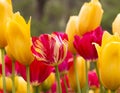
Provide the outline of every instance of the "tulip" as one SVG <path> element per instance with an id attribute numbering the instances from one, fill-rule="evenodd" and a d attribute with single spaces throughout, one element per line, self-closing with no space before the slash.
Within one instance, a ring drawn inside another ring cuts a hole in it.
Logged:
<path id="1" fill-rule="evenodd" d="M 58 65 L 58 68 L 61 74 L 64 74 L 62 75 L 66 74 L 69 69 L 71 65 L 70 65 L 73 61 L 73 54 L 69 51 L 68 50 L 66 57 L 62 63 Z"/>
<path id="2" fill-rule="evenodd" d="M 64 76 L 66 77 L 61 77 L 60 83 L 62 87 L 62 93 L 67 93 L 66 90 L 66 86 L 69 90 L 68 91 L 68 93 L 74 93 L 72 92 L 74 91 L 71 92 L 70 89 L 69 83 L 67 75 Z M 57 83 L 55 81 L 51 88 L 52 93 L 55 93 L 56 93 L 57 87 Z M 65 86 L 64 79 L 66 81 L 66 85 Z M 51 93 L 51 92 L 48 91 L 48 93 Z"/>
<path id="3" fill-rule="evenodd" d="M 100 75 L 101 81 L 105 88 L 112 89 L 110 90 L 115 90 L 119 88 L 120 84 L 120 75 L 117 73 L 120 73 L 120 55 L 119 57 L 120 53 L 120 38 L 118 34 L 112 35 L 107 32 L 106 30 L 103 35 L 102 42 L 101 46 L 100 46 L 97 44 L 95 44 L 98 54 L 98 66 Z"/>
<path id="4" fill-rule="evenodd" d="M 25 80 L 21 77 L 19 75 L 18 79 L 18 83 L 17 86 L 16 90 L 17 88 L 16 93 L 27 93 L 27 84 Z M 33 93 L 33 90 L 31 85 L 30 88 L 31 93 Z"/>
<path id="5" fill-rule="evenodd" d="M 68 49 L 73 53 L 77 52 L 76 51 L 73 45 L 74 37 L 74 36 L 79 34 L 77 30 L 77 24 L 78 16 L 71 16 L 67 24 L 66 29 L 66 33 L 68 36 L 68 41 L 69 39 L 68 44 Z"/>
<path id="6" fill-rule="evenodd" d="M 0 0 L 0 12 L 1 10 L 0 15 L 0 48 L 4 48 L 7 44 L 6 37 L 5 38 L 6 31 L 7 19 L 12 16 L 12 7 L 11 0 Z"/>
<path id="7" fill-rule="evenodd" d="M 100 86 L 99 82 L 98 77 L 95 71 L 89 71 L 88 74 L 88 83 L 90 88 L 99 88 L 99 84 Z"/>
<path id="8" fill-rule="evenodd" d="M 93 43 L 97 43 L 97 44 L 101 45 L 101 43 L 103 32 L 101 27 L 99 27 L 94 30 L 90 32 L 85 33 L 82 37 L 80 37 L 77 35 L 75 36 L 74 45 L 76 50 L 79 54 L 80 55 L 85 59 L 88 60 L 96 60 L 98 57 L 98 55 L 94 45 L 93 44 Z"/>
<path id="9" fill-rule="evenodd" d="M 42 90 L 42 91 L 46 91 L 50 90 L 50 89 L 55 81 L 55 74 L 53 73 L 51 73 L 46 79 L 43 83 L 40 84 L 40 86 Z"/>
<path id="10" fill-rule="evenodd" d="M 6 91 L 11 92 L 12 92 L 12 81 L 10 77 L 5 77 L 6 81 Z M 3 89 L 2 79 L 3 80 L 1 75 L 0 77 L 0 89 Z M 16 86 L 15 86 L 17 89 L 18 80 L 17 75 L 15 78 L 15 82 Z"/>
<path id="11" fill-rule="evenodd" d="M 43 62 L 37 61 L 35 58 L 34 60 L 30 65 L 30 73 L 31 71 L 30 76 L 30 81 L 33 86 L 36 86 L 41 84 L 50 74 L 53 70 L 53 67 L 47 65 L 42 63 Z M 15 62 L 15 69 L 16 75 L 21 75 L 26 81 L 26 69 L 24 65 L 20 64 L 20 62 L 16 61 Z M 6 75 L 7 76 L 11 76 L 12 70 L 12 61 L 6 54 L 5 59 L 5 65 L 6 69 L 5 67 Z M 0 66 L 0 75 L 2 73 L 1 68 L 1 63 Z M 44 74 L 43 72 L 44 70 Z"/>
<path id="12" fill-rule="evenodd" d="M 75 59 L 76 63 L 76 67 L 78 74 L 80 86 L 82 89 L 84 87 L 86 83 L 86 79 L 85 68 L 85 61 L 81 56 L 77 56 L 76 61 Z M 70 85 L 70 87 L 76 91 L 77 89 L 77 85 L 75 76 L 74 65 L 72 65 L 69 70 L 68 73 L 68 78 Z"/>
<path id="13" fill-rule="evenodd" d="M 7 50 L 8 54 L 12 55 L 12 57 L 16 60 L 17 60 L 22 64 L 28 66 L 26 65 L 30 65 L 30 64 L 33 60 L 34 57 L 33 56 L 31 50 L 31 46 L 32 42 L 31 44 L 30 31 L 30 24 L 31 20 L 30 19 L 27 25 L 24 19 L 19 13 L 18 11 L 17 13 L 15 13 L 11 19 L 9 19 L 7 26 L 7 33 L 6 31 L 7 39 L 8 46 L 9 51 L 8 52 Z"/>
<path id="14" fill-rule="evenodd" d="M 119 32 L 120 28 L 120 15 L 119 13 L 113 22 L 112 25 L 112 30 L 114 34 L 117 33 L 120 35 L 120 30 Z"/>
<path id="15" fill-rule="evenodd" d="M 84 5 L 82 6 L 78 16 L 78 30 L 81 36 L 87 32 L 89 32 L 95 29 L 99 26 L 100 26 L 101 21 L 103 13 L 103 11 L 100 3 L 99 0 L 92 0 L 88 3 L 84 3 Z"/>
<path id="16" fill-rule="evenodd" d="M 66 34 L 61 32 L 62 33 L 58 32 L 55 32 L 51 34 L 43 34 L 39 36 L 40 37 L 33 40 L 32 51 L 37 60 L 39 60 L 47 64 L 55 67 L 57 81 L 58 83 L 58 89 L 59 93 L 62 93 L 61 88 L 60 81 L 60 77 L 58 67 L 59 64 L 62 63 L 66 56 L 68 49 L 67 51 L 68 46 L 68 42 L 67 44 L 68 39 Z"/>
<path id="17" fill-rule="evenodd" d="M 48 34 L 43 34 L 38 37 L 40 38 L 33 39 L 32 51 L 37 60 L 39 60 L 47 64 L 54 66 L 59 64 L 62 63 L 66 56 L 67 52 L 67 45 L 68 47 L 67 42 L 67 35 L 63 33 L 59 33 L 55 32 L 57 33 L 53 32 L 55 33 L 50 34 L 52 35 Z"/>

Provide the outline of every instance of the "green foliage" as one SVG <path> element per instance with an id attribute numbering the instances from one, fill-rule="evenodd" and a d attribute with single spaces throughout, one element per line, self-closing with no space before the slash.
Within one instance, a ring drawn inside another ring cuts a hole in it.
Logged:
<path id="1" fill-rule="evenodd" d="M 46 4 L 45 4 L 43 17 L 41 19 L 37 18 L 39 17 L 37 9 L 37 0 L 14 0 L 13 3 L 13 4 L 14 11 L 20 11 L 23 16 L 27 21 L 31 15 L 32 16 L 32 20 L 31 29 L 32 35 L 36 35 L 37 36 L 41 34 L 42 33 L 50 33 L 54 31 L 65 31 L 65 27 L 68 20 L 70 16 L 74 15 L 78 15 L 80 9 L 84 2 L 88 2 L 90 0 L 47 0 Z M 120 3 L 119 0 L 100 0 L 100 1 L 102 4 L 103 10 L 104 8 L 104 13 L 101 25 L 102 25 L 103 29 L 108 30 L 110 33 L 112 29 L 112 23 L 115 18 L 120 11 L 120 6 L 119 8 Z"/>

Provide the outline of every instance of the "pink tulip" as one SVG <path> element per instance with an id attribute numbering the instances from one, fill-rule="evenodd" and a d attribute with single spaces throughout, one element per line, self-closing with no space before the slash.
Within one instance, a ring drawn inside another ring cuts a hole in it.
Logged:
<path id="1" fill-rule="evenodd" d="M 94 30 L 86 33 L 81 37 L 80 37 L 76 35 L 75 37 L 74 44 L 75 48 L 77 51 L 84 59 L 89 60 L 94 60 L 98 58 L 97 52 L 93 43 L 97 43 L 97 44 L 101 45 L 102 35 L 103 35 L 103 31 L 101 27 L 99 27 Z"/>

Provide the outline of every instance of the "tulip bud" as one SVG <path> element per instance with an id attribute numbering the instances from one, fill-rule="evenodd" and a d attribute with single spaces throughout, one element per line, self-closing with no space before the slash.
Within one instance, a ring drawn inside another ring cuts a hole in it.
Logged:
<path id="1" fill-rule="evenodd" d="M 78 30 L 81 36 L 87 32 L 91 31 L 92 30 L 93 30 L 99 26 L 100 26 L 101 21 L 103 13 L 103 11 L 100 3 L 99 0 L 92 0 L 88 3 L 84 3 L 84 4 L 81 9 L 79 13 L 78 20 Z"/>
<path id="2" fill-rule="evenodd" d="M 66 32 L 68 36 L 68 47 L 71 52 L 75 53 L 75 49 L 73 45 L 74 37 L 76 35 L 78 35 L 77 28 L 77 23 L 76 25 L 78 17 L 79 16 L 71 16 L 67 24 L 66 28 Z"/>
<path id="3" fill-rule="evenodd" d="M 77 57 L 75 61 L 76 61 L 77 70 L 79 79 L 80 87 L 83 88 L 86 82 L 86 78 L 85 69 L 85 61 L 82 57 L 78 56 Z M 72 65 L 68 72 L 68 78 L 70 85 L 72 89 L 77 90 L 76 75 L 75 77 L 74 65 Z"/>
<path id="4" fill-rule="evenodd" d="M 5 77 L 6 81 L 6 91 L 11 92 L 12 92 L 12 81 L 10 77 Z M 1 75 L 0 78 L 0 89 L 3 89 L 3 80 Z M 15 79 L 15 85 L 17 85 L 18 81 L 16 76 Z"/>
<path id="5" fill-rule="evenodd" d="M 55 81 L 55 74 L 53 73 L 51 73 L 47 79 L 42 83 L 41 82 L 41 86 L 40 84 L 42 90 L 44 91 L 48 91 L 51 87 L 52 85 Z"/>
<path id="6" fill-rule="evenodd" d="M 27 84 L 23 78 L 22 77 L 18 77 L 18 82 L 17 86 L 16 90 L 17 88 L 16 93 L 27 93 Z M 33 93 L 33 90 L 31 86 L 30 85 L 30 89 L 31 93 Z"/>
<path id="7" fill-rule="evenodd" d="M 120 15 L 119 13 L 113 22 L 112 25 L 112 31 L 114 34 L 117 33 L 120 35 Z"/>
<path id="8" fill-rule="evenodd" d="M 11 0 L 0 0 L 0 48 L 2 48 L 6 46 L 7 45 L 6 36 L 5 38 L 6 28 L 8 16 L 9 17 L 13 16 L 12 15 L 12 7 Z"/>
<path id="9" fill-rule="evenodd" d="M 101 81 L 105 88 L 112 90 L 115 90 L 119 88 L 120 84 L 120 74 L 117 73 L 120 73 L 120 55 L 119 57 L 120 53 L 120 37 L 117 35 L 119 34 L 111 35 L 107 32 L 104 32 L 102 39 L 102 45 L 100 46 L 96 44 L 96 46 L 95 44 L 98 54 L 98 61 L 99 65 L 98 63 L 99 70 Z M 109 72 L 111 73 L 108 73 Z"/>
<path id="10" fill-rule="evenodd" d="M 29 20 L 28 24 L 26 23 L 24 19 L 19 13 L 18 11 L 17 13 L 15 13 L 11 19 L 9 19 L 7 26 L 7 32 L 6 30 L 7 39 L 6 37 L 7 41 L 8 45 L 7 44 L 8 49 L 7 54 L 8 52 L 8 56 L 9 54 L 11 58 L 12 57 L 16 60 L 20 62 L 20 63 L 24 65 L 28 65 L 32 62 L 34 58 L 32 53 L 31 51 L 31 47 L 32 43 L 30 35 L 30 24 L 31 20 Z"/>

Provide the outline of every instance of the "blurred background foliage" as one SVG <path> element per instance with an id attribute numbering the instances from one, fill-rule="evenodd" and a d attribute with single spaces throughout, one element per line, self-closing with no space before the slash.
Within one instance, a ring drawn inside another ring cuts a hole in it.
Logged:
<path id="1" fill-rule="evenodd" d="M 78 15 L 80 9 L 84 2 L 88 2 L 91 0 L 13 0 L 13 6 L 14 12 L 20 11 L 21 14 L 26 20 L 27 21 L 31 15 L 32 19 L 31 28 L 31 32 L 32 36 L 38 36 L 43 33 L 50 33 L 54 31 L 65 31 L 65 27 L 67 22 L 68 22 L 69 17 L 73 15 Z M 120 1 L 118 0 L 100 0 L 101 3 L 104 10 L 103 18 L 102 21 L 101 26 L 102 24 L 103 29 L 108 30 L 110 33 L 111 31 L 111 29 L 112 23 L 114 19 L 120 11 Z"/>

